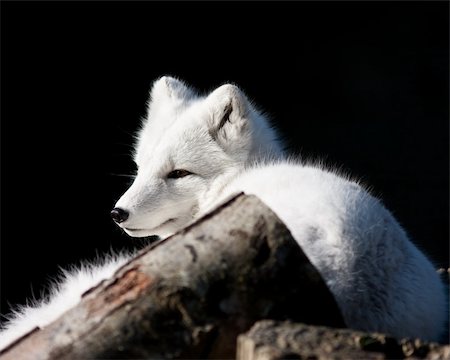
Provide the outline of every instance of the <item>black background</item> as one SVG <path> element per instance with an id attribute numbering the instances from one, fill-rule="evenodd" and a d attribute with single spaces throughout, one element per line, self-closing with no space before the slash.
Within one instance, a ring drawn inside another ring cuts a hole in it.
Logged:
<path id="1" fill-rule="evenodd" d="M 149 88 L 154 79 L 165 74 L 178 76 L 202 91 L 208 91 L 226 82 L 235 82 L 270 115 L 292 151 L 305 157 L 320 158 L 363 179 L 385 203 L 419 246 L 440 266 L 448 266 L 449 134 L 448 105 L 448 2 L 419 2 L 215 3 L 185 3 L 53 2 L 47 3 L 1 2 L 1 313 L 8 311 L 8 303 L 24 303 L 26 298 L 40 293 L 49 279 L 57 274 L 59 267 L 89 259 L 108 250 L 139 246 L 139 241 L 126 237 L 110 220 L 109 211 L 129 183 L 129 179 L 113 174 L 131 174 L 134 170 L 130 155 L 133 133 L 144 115 Z"/>

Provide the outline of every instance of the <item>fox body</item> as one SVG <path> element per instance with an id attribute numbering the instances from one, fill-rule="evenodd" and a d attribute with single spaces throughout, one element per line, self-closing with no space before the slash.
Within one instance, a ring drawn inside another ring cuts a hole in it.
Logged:
<path id="1" fill-rule="evenodd" d="M 138 170 L 133 183 L 116 204 L 112 212 L 113 219 L 130 236 L 139 237 L 155 235 L 165 238 L 212 209 L 229 196 L 240 191 L 258 196 L 281 218 L 305 253 L 321 274 L 336 299 L 348 327 L 362 330 L 385 332 L 397 337 L 418 337 L 429 340 L 440 340 L 445 331 L 447 308 L 444 286 L 429 260 L 412 243 L 405 232 L 386 208 L 355 181 L 321 166 L 304 164 L 287 158 L 275 132 L 264 117 L 247 98 L 239 88 L 233 85 L 223 85 L 206 96 L 200 96 L 182 82 L 170 77 L 162 77 L 154 83 L 147 117 L 138 134 L 134 157 Z M 6 325 L 6 330 L 0 334 L 0 347 L 27 329 L 44 326 L 78 301 L 79 297 L 66 307 L 58 307 L 50 320 L 44 315 L 31 318 L 26 314 L 36 309 L 24 308 Z M 115 259 L 99 267 L 117 268 L 127 260 L 127 256 Z M 83 283 L 83 291 L 96 284 L 98 275 Z M 53 307 L 52 298 L 39 306 L 47 309 Z M 101 273 L 95 266 L 90 272 Z"/>

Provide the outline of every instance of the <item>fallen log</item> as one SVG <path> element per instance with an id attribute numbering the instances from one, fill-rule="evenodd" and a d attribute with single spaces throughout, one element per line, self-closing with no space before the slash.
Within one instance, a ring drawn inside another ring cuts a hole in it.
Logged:
<path id="1" fill-rule="evenodd" d="M 443 360 L 450 359 L 450 346 L 427 342 L 417 339 L 397 339 L 381 334 L 372 334 L 346 329 L 339 329 L 295 323 L 267 320 L 258 322 L 246 333 L 238 336 L 237 360 L 268 360 L 291 359 L 325 359 L 329 360 L 352 359 L 382 360 L 387 359 L 424 359 Z"/>
<path id="2" fill-rule="evenodd" d="M 278 217 L 256 197 L 241 194 L 222 205 L 212 212 L 173 236 L 141 251 L 134 259 L 117 271 L 113 278 L 100 284 L 83 295 L 81 302 L 47 327 L 33 331 L 4 350 L 0 356 L 1 360 L 33 359 L 136 358 L 234 358 L 236 353 L 236 339 L 239 334 L 249 329 L 255 321 L 266 318 L 282 320 L 288 319 L 343 328 L 344 323 L 333 297 L 319 275 Z"/>

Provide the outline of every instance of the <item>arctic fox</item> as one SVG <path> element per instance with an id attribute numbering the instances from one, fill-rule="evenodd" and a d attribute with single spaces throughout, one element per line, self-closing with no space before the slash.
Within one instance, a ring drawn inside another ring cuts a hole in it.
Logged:
<path id="1" fill-rule="evenodd" d="M 136 178 L 130 188 L 118 201 L 112 215 L 115 221 L 131 236 L 143 236 L 154 234 L 165 237 L 207 212 L 230 195 L 240 191 L 258 196 L 281 218 L 305 253 L 321 274 L 335 297 L 348 327 L 361 330 L 385 332 L 397 337 L 418 337 L 431 340 L 439 340 L 445 330 L 447 310 L 444 287 L 431 263 L 409 240 L 405 232 L 387 209 L 356 182 L 318 166 L 306 165 L 287 159 L 275 132 L 264 117 L 237 86 L 228 84 L 220 87 L 204 98 L 180 81 L 170 77 L 164 77 L 156 81 L 152 89 L 148 117 L 139 133 L 134 159 L 138 169 Z"/>
<path id="2" fill-rule="evenodd" d="M 447 313 L 444 287 L 430 262 L 409 240 L 405 232 L 383 205 L 356 182 L 322 167 L 300 163 L 287 157 L 274 129 L 270 127 L 267 120 L 236 85 L 223 85 L 206 96 L 201 96 L 181 81 L 170 77 L 162 77 L 153 84 L 147 118 L 139 132 L 134 157 L 138 170 L 133 184 L 119 200 L 111 213 L 112 218 L 129 236 L 138 237 L 153 235 L 167 237 L 209 211 L 232 194 L 240 191 L 258 196 L 282 219 L 312 263 L 316 266 L 336 299 L 348 327 L 362 330 L 385 332 L 397 337 L 415 337 L 439 341 L 444 333 Z M 34 307 L 21 308 L 0 334 L 0 348 L 37 326 L 43 327 L 79 301 L 82 293 L 105 277 L 109 276 L 130 257 L 123 256 L 96 267 L 66 275 L 69 281 L 64 281 L 49 300 Z M 76 292 L 68 292 L 72 287 L 71 282 L 77 282 Z"/>

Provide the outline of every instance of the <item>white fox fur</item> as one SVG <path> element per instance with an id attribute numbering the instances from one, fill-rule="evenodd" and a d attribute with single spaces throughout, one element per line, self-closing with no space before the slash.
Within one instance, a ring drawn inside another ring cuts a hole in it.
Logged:
<path id="1" fill-rule="evenodd" d="M 117 269 L 126 263 L 133 254 L 120 254 L 118 255 L 108 255 L 94 263 L 86 263 L 79 267 L 75 267 L 70 270 L 62 270 L 60 277 L 53 285 L 48 296 L 40 300 L 32 300 L 30 305 L 17 307 L 8 317 L 8 321 L 2 325 L 3 330 L 0 333 L 0 350 L 11 343 L 18 338 L 26 334 L 37 327 L 42 328 L 55 320 L 65 312 L 76 305 L 80 301 L 82 294 L 102 281 L 111 277 Z"/>
<path id="2" fill-rule="evenodd" d="M 223 85 L 207 96 L 199 96 L 182 82 L 170 77 L 162 77 L 154 83 L 147 117 L 138 135 L 134 159 L 138 167 L 137 176 L 129 189 L 115 205 L 128 214 L 128 218 L 118 224 L 131 236 L 170 235 L 207 212 L 231 194 L 242 191 L 258 196 L 283 220 L 312 263 L 316 266 L 334 295 L 348 326 L 360 330 L 385 332 L 397 337 L 416 337 L 438 341 L 445 332 L 447 309 L 444 286 L 429 260 L 409 241 L 405 232 L 381 202 L 373 197 L 356 182 L 320 166 L 307 165 L 287 159 L 274 131 L 265 118 L 248 100 L 241 90 L 233 85 Z M 79 271 L 67 276 L 68 281 L 54 292 L 51 300 L 13 316 L 5 331 L 0 334 L 0 348 L 16 337 L 37 326 L 45 326 L 79 301 L 81 294 L 103 278 L 110 276 L 129 257 L 124 257 L 92 269 L 95 274 L 86 281 L 86 271 Z"/>

